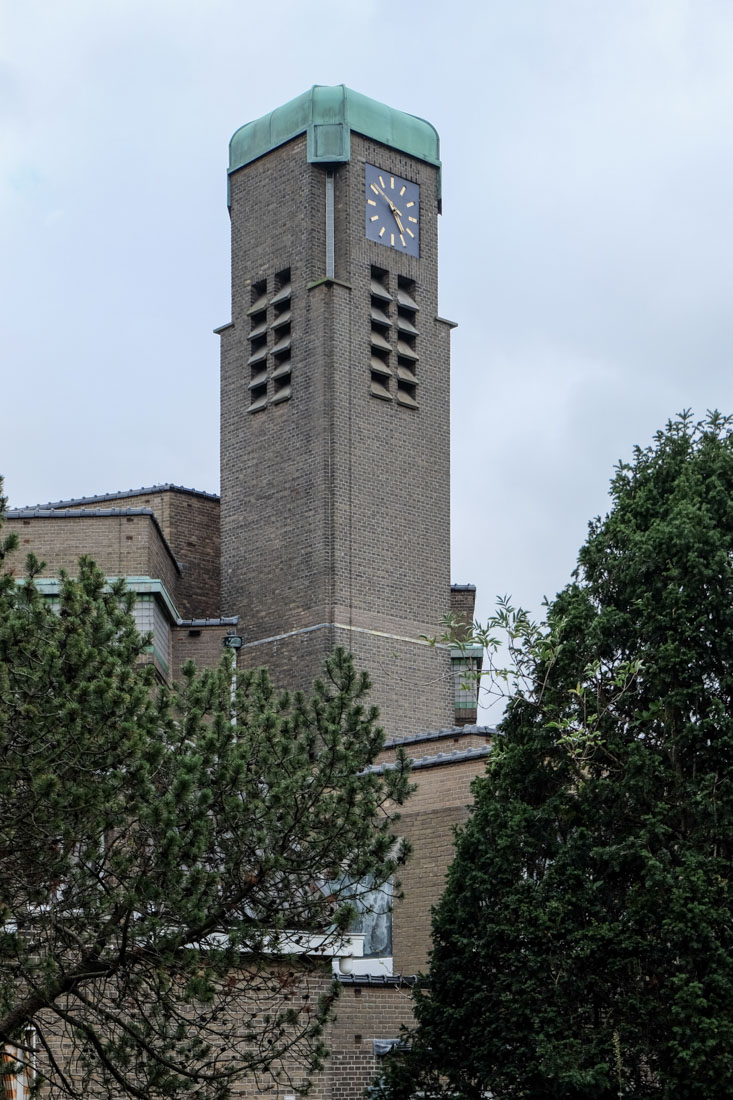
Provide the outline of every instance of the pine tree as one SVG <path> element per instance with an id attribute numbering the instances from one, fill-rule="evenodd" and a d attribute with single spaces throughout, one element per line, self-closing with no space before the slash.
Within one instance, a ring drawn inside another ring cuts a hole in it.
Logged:
<path id="1" fill-rule="evenodd" d="M 475 782 L 475 805 L 460 836 L 446 891 L 434 915 L 434 945 L 427 988 L 417 994 L 413 1047 L 392 1057 L 382 1088 L 394 1100 L 420 1089 L 428 1096 L 518 1098 L 726 1100 L 733 1094 L 733 441 L 731 420 L 714 413 L 697 425 L 685 413 L 614 474 L 610 514 L 591 523 L 573 580 L 548 607 L 548 636 L 531 655 L 532 684 L 509 705 L 486 775 Z"/>
<path id="2" fill-rule="evenodd" d="M 6 1051 L 5 1075 L 36 1061 L 39 1084 L 56 1096 L 224 1099 L 248 1073 L 267 1088 L 318 1067 L 324 1058 L 323 1030 L 335 994 L 323 962 L 315 963 L 304 948 L 337 940 L 352 919 L 356 881 L 385 882 L 401 859 L 393 832 L 395 809 L 407 793 L 404 768 L 382 776 L 366 770 L 383 744 L 375 710 L 363 703 L 370 683 L 343 651 L 333 654 L 311 699 L 275 692 L 265 672 L 239 673 L 233 695 L 231 663 L 198 674 L 189 666 L 182 684 L 171 692 L 155 682 L 152 666 L 141 663 L 147 640 L 138 634 L 131 613 L 133 597 L 120 583 L 109 584 L 91 561 L 81 560 L 78 578 L 62 577 L 59 600 L 52 606 L 34 584 L 41 565 L 31 557 L 25 581 L 0 572 L 0 1044 Z M 3 558 L 15 545 L 11 537 L 0 548 Z"/>

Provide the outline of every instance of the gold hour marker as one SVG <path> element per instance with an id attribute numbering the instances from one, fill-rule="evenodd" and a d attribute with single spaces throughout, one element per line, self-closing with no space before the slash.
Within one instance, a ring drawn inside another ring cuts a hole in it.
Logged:
<path id="1" fill-rule="evenodd" d="M 404 194 L 406 190 L 406 185 L 403 185 L 399 193 L 401 197 L 403 194 L 404 196 Z"/>
<path id="2" fill-rule="evenodd" d="M 406 247 L 406 242 L 404 237 L 401 233 L 400 235 L 400 239 L 403 247 Z"/>
<path id="3" fill-rule="evenodd" d="M 385 231 L 385 227 L 384 226 L 380 229 L 379 233 L 379 237 L 381 237 L 384 235 Z"/>
<path id="4" fill-rule="evenodd" d="M 392 175 L 391 180 L 391 184 L 390 182 L 391 189 L 394 189 L 395 186 L 394 182 L 394 178 Z"/>
<path id="5" fill-rule="evenodd" d="M 390 234 L 391 240 L 391 245 L 394 246 L 395 240 L 394 232 Z"/>
<path id="6" fill-rule="evenodd" d="M 406 227 L 406 232 L 413 238 L 414 238 L 414 234 L 410 228 L 408 227 Z"/>
<path id="7" fill-rule="evenodd" d="M 376 214 L 370 217 L 370 221 L 380 220 L 379 219 L 379 215 Z"/>
<path id="8" fill-rule="evenodd" d="M 417 223 L 417 218 L 410 216 L 408 216 L 408 220 L 414 223 Z"/>
<path id="9" fill-rule="evenodd" d="M 383 177 L 380 175 L 378 178 L 383 189 L 385 186 L 385 185 Z"/>
<path id="10" fill-rule="evenodd" d="M 369 205 L 377 206 L 375 200 L 372 200 L 368 199 L 367 201 Z"/>
<path id="11" fill-rule="evenodd" d="M 410 208 L 414 206 L 415 205 L 415 201 L 411 201 L 406 204 L 406 208 Z"/>
<path id="12" fill-rule="evenodd" d="M 370 186 L 371 188 L 375 194 L 379 194 L 379 190 L 375 184 L 371 182 Z"/>

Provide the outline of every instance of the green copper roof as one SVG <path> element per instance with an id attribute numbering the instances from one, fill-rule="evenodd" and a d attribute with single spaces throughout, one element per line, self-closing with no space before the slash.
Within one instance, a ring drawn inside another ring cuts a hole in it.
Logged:
<path id="1" fill-rule="evenodd" d="M 230 142 L 229 174 L 233 172 L 304 132 L 307 136 L 307 159 L 313 163 L 326 163 L 344 162 L 350 160 L 350 134 L 352 130 L 372 139 L 434 165 L 440 169 L 439 136 L 434 127 L 425 120 L 392 108 L 351 90 L 344 85 L 330 86 L 314 85 L 311 89 L 261 118 L 246 124 L 236 131 Z"/>

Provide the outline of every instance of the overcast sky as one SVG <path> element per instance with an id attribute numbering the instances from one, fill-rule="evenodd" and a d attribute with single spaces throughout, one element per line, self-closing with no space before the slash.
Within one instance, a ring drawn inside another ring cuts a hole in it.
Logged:
<path id="1" fill-rule="evenodd" d="M 226 205 L 227 143 L 234 129 L 316 84 L 343 84 L 435 123 L 442 140 L 444 206 L 440 229 L 441 313 L 460 323 L 453 336 L 453 580 L 478 584 L 482 616 L 505 591 L 533 611 L 567 581 L 590 517 L 605 511 L 612 466 L 684 407 L 733 412 L 733 4 L 728 0 L 425 0 L 419 3 L 333 0 L 0 0 L 0 352 L 2 359 L 0 466 L 12 506 L 170 482 L 218 491 L 218 341 L 211 329 L 229 319 L 229 226 Z"/>

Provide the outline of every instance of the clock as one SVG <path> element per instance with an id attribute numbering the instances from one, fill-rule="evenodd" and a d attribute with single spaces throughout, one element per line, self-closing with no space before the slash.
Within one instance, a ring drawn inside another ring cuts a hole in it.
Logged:
<path id="1" fill-rule="evenodd" d="M 366 163 L 365 190 L 365 218 L 366 238 L 412 256 L 419 257 L 419 212 L 420 206 L 419 185 L 372 165 Z"/>

